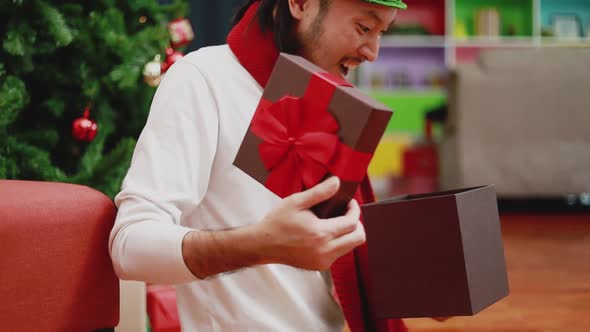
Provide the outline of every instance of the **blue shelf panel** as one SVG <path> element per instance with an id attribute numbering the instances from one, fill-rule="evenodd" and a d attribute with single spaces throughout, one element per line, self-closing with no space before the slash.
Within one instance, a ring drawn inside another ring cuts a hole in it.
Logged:
<path id="1" fill-rule="evenodd" d="M 583 31 L 581 36 L 588 37 L 587 33 L 590 28 L 590 0 L 541 0 L 541 23 L 542 27 L 553 27 L 553 16 L 557 14 L 562 15 L 568 15 L 573 14 L 577 16 L 581 22 Z"/>

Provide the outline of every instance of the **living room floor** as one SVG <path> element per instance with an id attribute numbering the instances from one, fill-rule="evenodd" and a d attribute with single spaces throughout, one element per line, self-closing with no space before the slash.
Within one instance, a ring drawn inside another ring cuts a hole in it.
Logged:
<path id="1" fill-rule="evenodd" d="M 590 213 L 513 213 L 502 213 L 501 218 L 510 289 L 509 296 L 473 317 L 454 317 L 443 323 L 437 322 L 431 319 L 409 319 L 405 320 L 410 332 L 564 332 L 577 332 L 590 331 Z"/>

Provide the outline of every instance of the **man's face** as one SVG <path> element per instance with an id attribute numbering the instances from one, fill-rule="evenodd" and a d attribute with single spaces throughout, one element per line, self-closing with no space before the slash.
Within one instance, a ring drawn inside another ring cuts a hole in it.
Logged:
<path id="1" fill-rule="evenodd" d="M 366 60 L 373 61 L 377 58 L 379 50 L 379 41 L 381 36 L 393 23 L 397 12 L 395 8 L 369 3 L 359 0 L 332 0 L 330 5 L 322 11 L 320 7 L 321 0 L 306 0 L 302 11 L 295 15 L 296 23 L 296 34 L 302 47 L 300 55 L 327 71 L 331 73 L 345 77 L 349 70 L 356 67 Z"/>

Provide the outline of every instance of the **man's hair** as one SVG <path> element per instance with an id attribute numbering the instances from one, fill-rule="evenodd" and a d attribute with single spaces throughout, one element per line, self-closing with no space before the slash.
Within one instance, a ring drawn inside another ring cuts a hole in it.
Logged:
<path id="1" fill-rule="evenodd" d="M 293 30 L 294 19 L 291 14 L 289 7 L 288 0 L 248 0 L 243 6 L 238 9 L 231 25 L 235 26 L 242 18 L 250 5 L 257 1 L 261 1 L 256 14 L 260 26 L 263 32 L 272 31 L 276 45 L 280 52 L 295 54 L 299 52 L 301 47 L 300 42 L 297 38 Z M 320 10 L 315 23 L 321 22 L 332 0 L 320 0 Z M 276 6 L 276 17 L 273 17 L 273 12 Z"/>

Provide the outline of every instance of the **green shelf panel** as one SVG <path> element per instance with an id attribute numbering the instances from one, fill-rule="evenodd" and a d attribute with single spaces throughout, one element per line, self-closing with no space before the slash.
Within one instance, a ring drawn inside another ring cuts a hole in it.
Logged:
<path id="1" fill-rule="evenodd" d="M 475 36 L 475 17 L 478 10 L 486 8 L 497 8 L 500 14 L 501 26 L 501 36 L 510 36 L 509 32 L 511 25 L 516 31 L 515 36 L 533 36 L 533 0 L 457 0 L 455 6 L 455 22 L 460 22 L 464 24 L 468 35 Z"/>
<path id="2" fill-rule="evenodd" d="M 425 113 L 443 105 L 447 103 L 447 96 L 445 90 L 428 90 L 424 91 L 418 90 L 394 90 L 390 91 L 366 91 L 371 96 L 394 110 L 394 114 L 389 123 L 386 132 L 389 133 L 401 133 L 421 136 L 423 133 Z"/>

